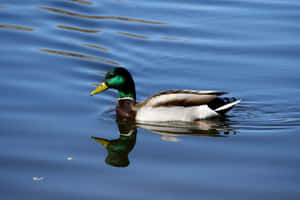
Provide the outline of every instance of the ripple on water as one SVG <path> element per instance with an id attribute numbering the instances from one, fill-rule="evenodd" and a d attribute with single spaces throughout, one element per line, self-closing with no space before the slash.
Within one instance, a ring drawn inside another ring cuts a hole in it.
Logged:
<path id="1" fill-rule="evenodd" d="M 270 130 L 271 132 L 276 130 L 287 129 L 292 129 L 300 126 L 300 122 L 299 113 L 294 113 L 288 110 L 284 106 L 281 110 L 277 105 L 273 105 L 272 103 L 254 102 L 244 102 L 239 105 L 233 110 L 234 114 L 232 118 L 233 127 L 237 128 L 237 130 L 244 131 L 249 131 L 253 130 L 258 131 Z"/>
<path id="2" fill-rule="evenodd" d="M 55 8 L 45 7 L 36 7 L 39 9 L 46 10 L 55 13 L 71 16 L 83 18 L 99 20 L 114 20 L 132 22 L 143 23 L 147 24 L 164 25 L 169 24 L 165 22 L 161 22 L 146 20 L 138 19 L 125 17 L 113 16 L 93 16 L 81 14 L 64 10 L 59 9 Z"/>
<path id="3" fill-rule="evenodd" d="M 90 1 L 82 0 L 66 0 L 68 1 L 77 3 L 85 5 L 91 5 L 89 6 L 94 5 L 94 3 Z"/>
<path id="4" fill-rule="evenodd" d="M 0 24 L 0 28 L 13 30 L 26 31 L 34 31 L 34 29 L 32 28 L 21 26 L 10 25 L 6 25 Z"/>
<path id="5" fill-rule="evenodd" d="M 62 29 L 74 31 L 86 33 L 99 33 L 103 31 L 100 30 L 96 30 L 86 29 L 75 27 L 61 25 L 57 25 L 56 27 Z"/>
<path id="6" fill-rule="evenodd" d="M 111 51 L 109 49 L 98 45 L 85 43 L 81 43 L 73 40 L 67 40 L 70 42 L 75 44 L 79 44 L 87 47 L 100 50 L 105 51 Z"/>
<path id="7" fill-rule="evenodd" d="M 61 51 L 57 50 L 45 49 L 39 49 L 39 51 L 49 53 L 58 55 L 74 57 L 78 58 L 85 59 L 89 60 L 94 61 L 105 63 L 119 66 L 120 64 L 114 61 L 109 60 L 105 59 L 98 58 L 90 56 L 77 53 Z"/>

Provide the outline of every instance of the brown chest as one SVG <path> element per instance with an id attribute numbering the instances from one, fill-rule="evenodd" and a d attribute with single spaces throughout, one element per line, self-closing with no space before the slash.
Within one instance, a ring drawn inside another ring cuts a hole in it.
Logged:
<path id="1" fill-rule="evenodd" d="M 135 104 L 135 100 L 132 98 L 119 98 L 116 106 L 116 110 L 117 118 L 122 118 L 135 119 L 136 114 L 136 110 L 134 108 Z"/>

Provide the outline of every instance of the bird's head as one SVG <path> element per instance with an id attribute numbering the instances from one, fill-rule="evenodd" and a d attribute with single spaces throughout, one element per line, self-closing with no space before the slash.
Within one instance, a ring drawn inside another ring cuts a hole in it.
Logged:
<path id="1" fill-rule="evenodd" d="M 106 89 L 110 88 L 118 90 L 120 98 L 127 97 L 131 97 L 135 99 L 135 87 L 134 82 L 130 74 L 125 68 L 119 67 L 118 68 L 114 68 L 108 72 L 106 73 L 104 81 L 94 90 L 89 94 L 92 96 L 106 90 Z"/>

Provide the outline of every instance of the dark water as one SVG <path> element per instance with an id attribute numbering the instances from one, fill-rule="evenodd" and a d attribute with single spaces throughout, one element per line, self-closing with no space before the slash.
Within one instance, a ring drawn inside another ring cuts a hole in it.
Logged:
<path id="1" fill-rule="evenodd" d="M 262 1 L 236 0 L 221 1 L 193 0 L 189 1 L 169 0 L 138 1 L 128 0 L 58 0 L 28 1 L 4 0 L 0 2 L 0 91 L 0 198 L 5 200 L 18 199 L 208 199 L 300 199 L 300 148 L 299 144 L 300 138 L 300 78 L 300 2 L 296 0 L 266 0 Z M 96 83 L 100 83 L 103 77 L 95 72 L 105 72 L 119 65 L 127 68 L 135 78 L 138 101 L 160 91 L 171 89 L 222 90 L 244 100 L 223 119 L 204 121 L 198 125 L 176 124 L 159 126 L 131 125 L 115 122 L 113 108 L 118 94 L 113 90 L 93 97 L 88 96 Z M 107 145 L 107 150 L 90 136 L 102 138 L 101 142 Z M 128 167 L 115 167 L 111 165 L 120 165 Z M 180 135 L 186 132 L 193 135 Z"/>

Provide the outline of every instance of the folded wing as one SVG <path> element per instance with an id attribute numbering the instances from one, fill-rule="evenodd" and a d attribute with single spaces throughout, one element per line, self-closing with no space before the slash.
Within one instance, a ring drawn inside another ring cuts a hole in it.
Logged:
<path id="1" fill-rule="evenodd" d="M 150 97 L 144 101 L 137 104 L 137 107 L 145 106 L 154 107 L 163 107 L 178 106 L 182 106 L 186 107 L 193 106 L 208 104 L 219 96 L 224 95 L 222 94 L 227 94 L 227 92 L 209 91 L 205 91 L 185 90 L 167 90 L 169 91 L 164 91 L 156 94 Z"/>

